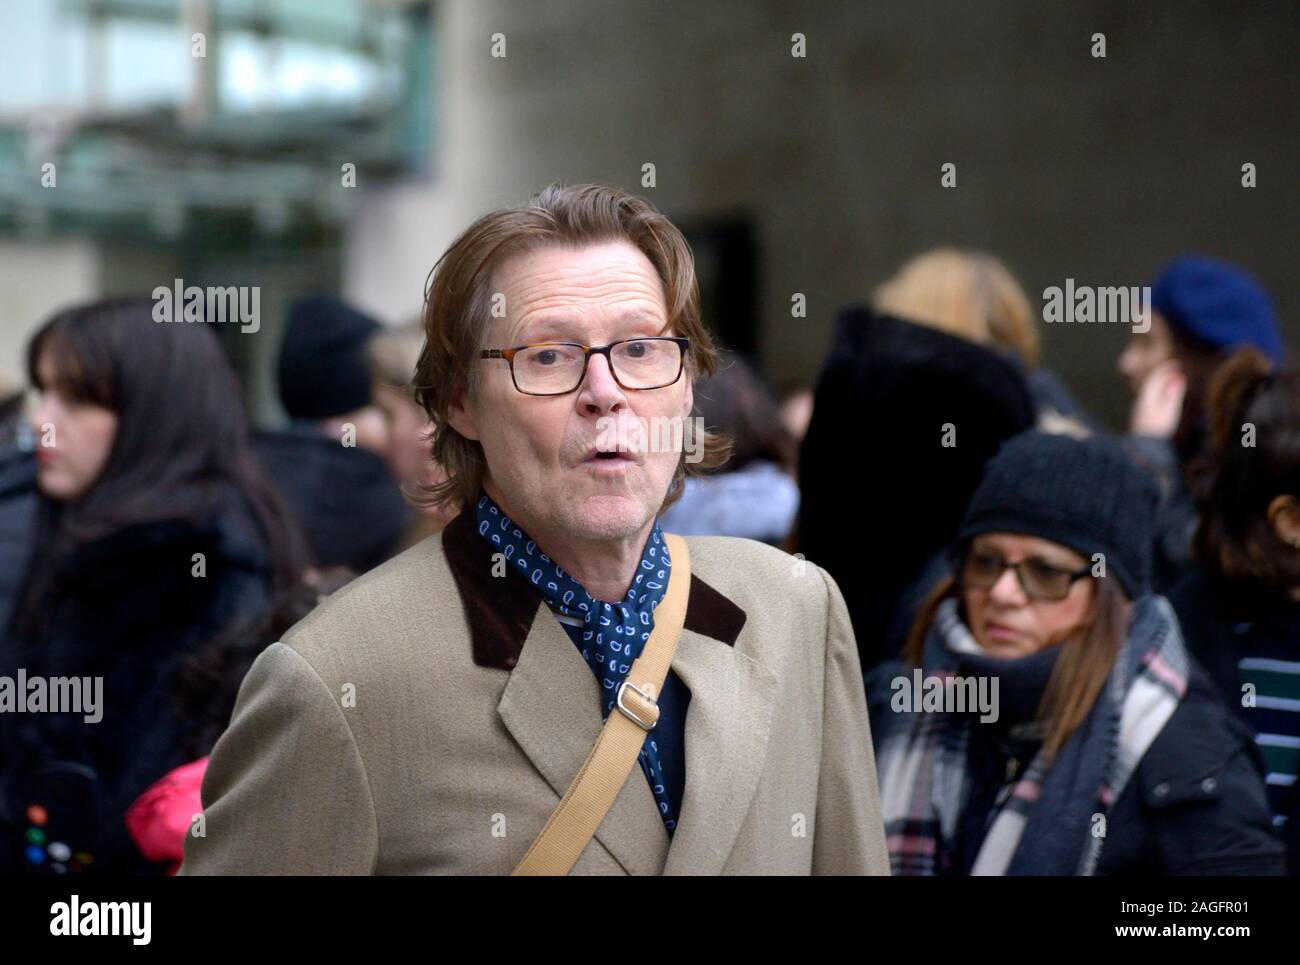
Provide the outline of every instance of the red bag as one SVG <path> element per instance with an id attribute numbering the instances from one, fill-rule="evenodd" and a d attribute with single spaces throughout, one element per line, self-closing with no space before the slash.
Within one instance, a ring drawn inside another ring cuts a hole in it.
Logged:
<path id="1" fill-rule="evenodd" d="M 168 873 L 175 875 L 183 859 L 184 842 L 194 816 L 202 811 L 200 788 L 209 759 L 207 756 L 174 769 L 145 790 L 129 808 L 125 817 L 128 829 L 139 850 L 147 859 L 157 862 L 169 861 L 173 863 Z"/>

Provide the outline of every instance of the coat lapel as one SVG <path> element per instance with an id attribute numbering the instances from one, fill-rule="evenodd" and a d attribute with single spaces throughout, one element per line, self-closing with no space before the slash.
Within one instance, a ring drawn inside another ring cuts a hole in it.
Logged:
<path id="1" fill-rule="evenodd" d="M 682 634 L 672 666 L 692 693 L 685 727 L 686 781 L 681 812 L 663 874 L 717 875 L 723 870 L 755 793 L 764 764 L 770 732 L 776 677 L 767 667 L 718 640 L 687 628 Z"/>
<path id="2" fill-rule="evenodd" d="M 538 605 L 533 622 L 498 706 L 498 713 L 511 735 L 558 796 L 563 797 L 598 738 L 603 723 L 600 710 L 598 681 L 565 631 L 544 605 Z M 669 841 L 648 784 L 636 765 L 597 831 L 595 836 L 629 874 L 657 874 L 663 866 Z"/>
<path id="3" fill-rule="evenodd" d="M 735 644 L 747 622 L 745 610 L 693 573 L 685 624 L 671 667 L 692 692 L 685 725 L 686 783 L 681 812 L 671 846 L 647 782 L 636 766 L 595 836 L 629 874 L 717 874 L 724 867 L 756 790 L 768 743 L 776 678 L 769 669 L 736 650 Z M 497 708 L 506 729 L 558 796 L 562 797 L 593 747 L 602 725 L 597 680 L 569 637 L 530 584 L 511 567 L 501 577 L 493 575 L 492 551 L 476 532 L 472 512 L 463 512 L 442 532 L 442 544 L 465 609 L 475 664 L 511 673 Z"/>

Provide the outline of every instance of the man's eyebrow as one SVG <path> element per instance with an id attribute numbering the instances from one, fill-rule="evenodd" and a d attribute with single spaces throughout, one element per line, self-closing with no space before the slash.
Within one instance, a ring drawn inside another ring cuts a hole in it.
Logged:
<path id="1" fill-rule="evenodd" d="M 516 340 L 523 338 L 530 342 L 541 341 L 581 341 L 575 336 L 574 323 L 570 318 L 546 318 L 526 323 L 521 331 L 517 333 Z"/>
<path id="2" fill-rule="evenodd" d="M 662 335 L 668 332 L 670 325 L 666 319 L 661 319 L 654 313 L 642 311 L 629 311 L 617 316 L 615 320 L 619 326 L 633 331 L 639 330 L 636 335 Z"/>
<path id="3" fill-rule="evenodd" d="M 552 316 L 525 323 L 524 329 L 527 333 L 524 337 L 529 344 L 539 341 L 555 341 L 582 342 L 575 330 L 577 326 L 573 319 L 565 316 Z M 630 327 L 643 326 L 657 334 L 667 330 L 668 324 L 666 320 L 660 320 L 653 312 L 637 309 L 632 309 L 616 314 L 612 319 L 617 325 Z"/>

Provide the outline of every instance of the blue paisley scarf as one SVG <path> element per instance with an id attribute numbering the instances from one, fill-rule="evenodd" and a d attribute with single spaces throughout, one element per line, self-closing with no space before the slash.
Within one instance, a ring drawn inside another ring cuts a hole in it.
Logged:
<path id="1" fill-rule="evenodd" d="M 582 621 L 580 652 L 600 683 L 602 719 L 607 718 L 616 703 L 617 691 L 653 631 L 653 612 L 666 593 L 671 567 L 669 553 L 657 520 L 646 542 L 636 573 L 624 599 L 613 603 L 595 600 L 574 578 L 551 560 L 517 523 L 513 522 L 485 492 L 479 499 L 475 510 L 478 532 L 539 591 L 554 611 Z M 670 837 L 676 826 L 676 816 L 667 791 L 654 732 L 647 734 L 639 759 Z"/>

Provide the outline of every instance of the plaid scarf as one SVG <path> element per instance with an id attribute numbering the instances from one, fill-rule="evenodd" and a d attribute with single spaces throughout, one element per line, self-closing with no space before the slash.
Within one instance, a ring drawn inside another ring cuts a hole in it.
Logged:
<path id="1" fill-rule="evenodd" d="M 1135 602 L 1128 635 L 1100 697 L 1051 763 L 1041 749 L 995 814 L 972 869 L 974 875 L 1089 875 L 1095 872 L 1105 837 L 1094 832 L 1098 814 L 1105 820 L 1144 754 L 1174 712 L 1187 686 L 1188 660 L 1175 615 L 1164 597 L 1147 595 Z M 882 810 L 893 875 L 930 875 L 951 872 L 957 825 L 970 790 L 966 764 L 970 727 L 979 725 L 977 713 L 896 714 L 901 724 L 882 739 L 878 761 Z M 929 676 L 952 677 L 959 655 L 978 645 L 960 618 L 955 598 L 941 604 L 927 637 L 922 661 Z"/>

